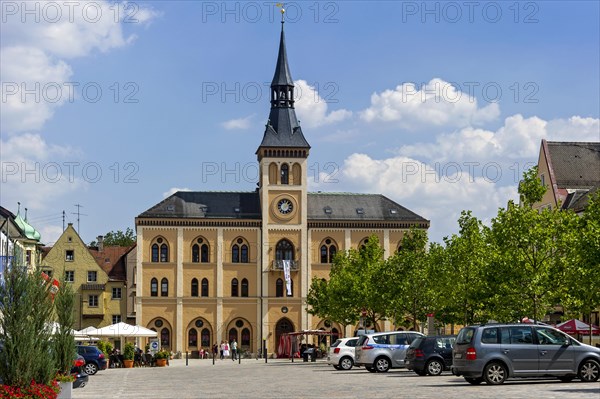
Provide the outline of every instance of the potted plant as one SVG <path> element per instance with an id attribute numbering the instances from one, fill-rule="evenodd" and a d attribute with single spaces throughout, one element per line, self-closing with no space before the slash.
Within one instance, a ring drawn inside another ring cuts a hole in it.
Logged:
<path id="1" fill-rule="evenodd" d="M 167 359 L 169 358 L 170 354 L 168 351 L 164 350 L 160 350 L 155 354 L 156 364 L 158 367 L 162 367 L 166 366 Z"/>
<path id="2" fill-rule="evenodd" d="M 133 344 L 129 342 L 127 343 L 126 343 L 123 351 L 124 365 L 125 368 L 132 368 L 133 366 L 135 354 L 135 348 Z"/>

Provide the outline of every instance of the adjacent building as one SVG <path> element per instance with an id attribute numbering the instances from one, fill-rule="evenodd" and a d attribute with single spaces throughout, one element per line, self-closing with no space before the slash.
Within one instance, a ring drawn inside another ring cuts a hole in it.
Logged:
<path id="1" fill-rule="evenodd" d="M 20 204 L 16 215 L 7 209 L 0 206 L 0 272 L 4 274 L 4 270 L 14 265 L 26 267 L 28 271 L 32 271 L 36 269 L 41 259 L 42 250 L 41 235 L 27 220 L 27 210 L 25 207 L 25 217 L 20 216 Z"/>
<path id="2" fill-rule="evenodd" d="M 591 195 L 599 190 L 600 184 L 600 142 L 555 142 L 542 139 L 538 164 L 538 176 L 547 190 L 542 200 L 534 205 L 534 209 L 547 208 L 571 209 L 577 213 L 583 212 Z"/>
<path id="3" fill-rule="evenodd" d="M 74 329 L 80 330 L 90 326 L 98 328 L 126 320 L 127 303 L 126 264 L 127 255 L 134 247 L 103 247 L 102 236 L 98 237 L 98 246 L 90 248 L 84 243 L 70 222 L 67 227 L 52 247 L 47 249 L 46 253 L 41 263 L 41 269 L 58 280 L 62 274 L 65 284 L 71 284 L 76 294 Z"/>
<path id="4" fill-rule="evenodd" d="M 136 323 L 158 332 L 162 346 L 174 351 L 195 351 L 221 341 L 236 339 L 242 351 L 257 352 L 264 342 L 269 353 L 276 353 L 281 334 L 304 329 L 324 329 L 340 336 L 351 335 L 358 326 L 343 326 L 312 316 L 306 312 L 306 298 L 312 277 L 327 278 L 335 252 L 361 247 L 371 234 L 377 235 L 388 256 L 396 251 L 406 231 L 413 227 L 428 229 L 429 221 L 383 195 L 342 193 L 308 192 L 307 185 L 308 160 L 311 148 L 296 117 L 294 105 L 294 86 L 287 58 L 284 31 L 282 26 L 277 61 L 270 92 L 270 113 L 262 139 L 256 151 L 260 174 L 256 190 L 235 192 L 177 192 L 140 214 L 135 220 L 137 238 L 135 275 Z M 388 321 L 378 328 L 397 328 Z"/>

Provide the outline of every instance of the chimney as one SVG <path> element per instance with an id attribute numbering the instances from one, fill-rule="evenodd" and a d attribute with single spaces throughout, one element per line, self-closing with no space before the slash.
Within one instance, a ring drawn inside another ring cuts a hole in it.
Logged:
<path id="1" fill-rule="evenodd" d="M 98 236 L 97 237 L 97 243 L 98 251 L 103 251 L 103 237 L 104 236 L 100 235 Z"/>

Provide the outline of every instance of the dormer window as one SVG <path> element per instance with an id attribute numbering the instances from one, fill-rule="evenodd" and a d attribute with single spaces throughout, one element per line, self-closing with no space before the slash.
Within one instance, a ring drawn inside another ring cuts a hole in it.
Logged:
<path id="1" fill-rule="evenodd" d="M 332 213 L 332 208 L 328 206 L 324 208 L 324 213 L 328 215 L 331 215 Z"/>
<path id="2" fill-rule="evenodd" d="M 363 215 L 364 213 L 364 209 L 362 208 L 356 208 L 356 213 L 360 215 Z"/>

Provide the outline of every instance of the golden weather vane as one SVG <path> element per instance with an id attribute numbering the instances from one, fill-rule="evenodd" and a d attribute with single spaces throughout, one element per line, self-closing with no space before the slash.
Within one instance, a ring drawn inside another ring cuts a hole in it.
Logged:
<path id="1" fill-rule="evenodd" d="M 282 23 L 284 20 L 284 15 L 285 11 L 284 7 L 284 3 L 276 3 L 276 7 L 280 8 L 280 12 L 282 17 Z"/>

